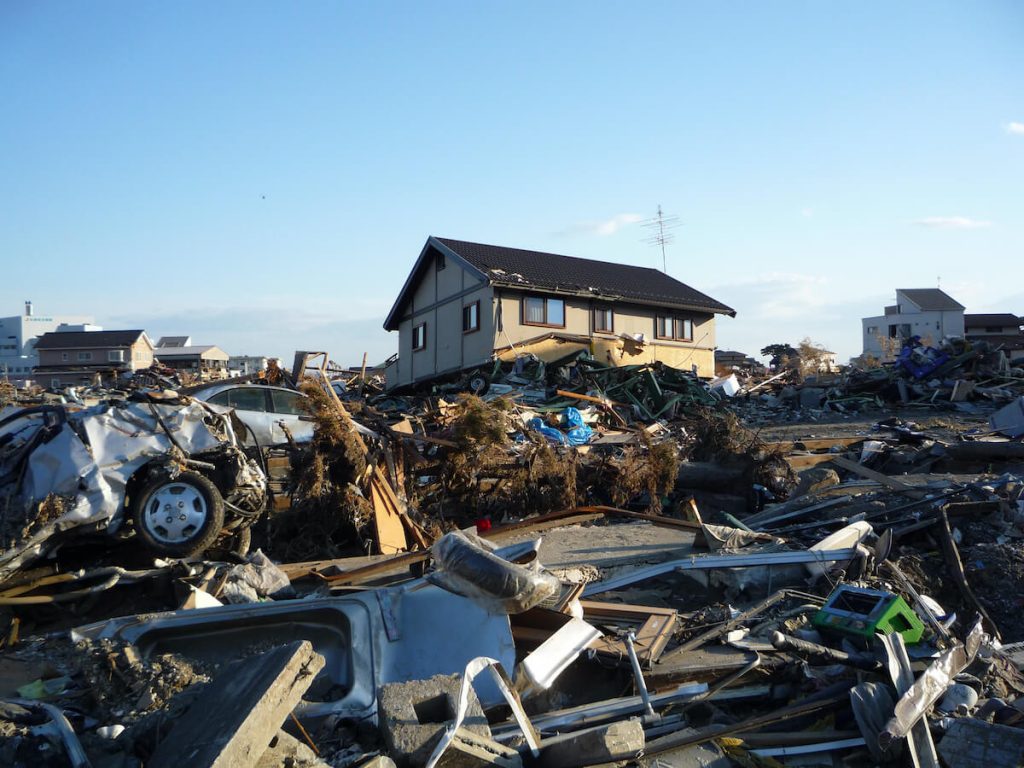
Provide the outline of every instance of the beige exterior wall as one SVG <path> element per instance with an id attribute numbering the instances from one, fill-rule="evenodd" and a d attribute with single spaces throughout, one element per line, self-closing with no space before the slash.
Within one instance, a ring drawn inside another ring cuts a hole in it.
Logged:
<path id="1" fill-rule="evenodd" d="M 47 387 L 81 386 L 108 382 L 124 371 L 135 371 L 147 368 L 153 363 L 153 347 L 143 336 L 130 347 L 120 346 L 106 346 L 61 350 L 39 350 L 39 368 L 50 367 L 67 369 L 52 371 L 40 370 L 33 375 L 40 385 Z M 110 352 L 123 353 L 123 361 L 110 359 Z"/>
<path id="2" fill-rule="evenodd" d="M 434 264 L 429 265 L 414 291 L 411 305 L 399 324 L 399 353 L 397 363 L 388 370 L 388 387 L 399 386 L 444 373 L 456 371 L 486 362 L 493 352 L 494 324 L 492 288 L 449 258 L 444 269 L 437 270 Z M 479 331 L 463 333 L 462 326 L 463 307 L 479 301 Z M 413 328 L 425 323 L 427 345 L 422 349 L 413 351 Z"/>
<path id="3" fill-rule="evenodd" d="M 690 370 L 695 365 L 699 376 L 710 377 L 714 376 L 715 315 L 705 313 L 681 312 L 617 302 L 610 303 L 581 298 L 564 297 L 565 323 L 564 328 L 523 324 L 522 300 L 527 295 L 505 291 L 499 296 L 501 327 L 496 329 L 495 348 L 499 349 L 550 333 L 591 337 L 590 350 L 597 360 L 614 365 L 632 365 L 659 361 L 677 369 Z M 656 317 L 660 314 L 689 318 L 693 323 L 693 337 L 692 342 L 656 339 Z M 613 333 L 602 333 L 593 329 L 593 307 L 610 307 L 613 311 Z M 562 344 L 547 344 L 551 360 L 573 351 Z M 646 343 L 636 344 L 622 338 L 622 333 L 631 336 L 642 334 Z M 545 356 L 532 349 L 540 358 Z"/>
<path id="4" fill-rule="evenodd" d="M 115 367 L 131 370 L 147 369 L 153 362 L 153 348 L 141 339 L 129 348 L 122 346 L 107 346 L 61 350 L 39 350 L 40 366 L 91 367 L 107 369 Z M 110 352 L 123 352 L 124 360 L 110 360 Z"/>

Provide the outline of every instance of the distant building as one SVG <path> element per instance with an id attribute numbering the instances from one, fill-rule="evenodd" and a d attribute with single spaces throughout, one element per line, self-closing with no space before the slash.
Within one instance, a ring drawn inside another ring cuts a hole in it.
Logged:
<path id="1" fill-rule="evenodd" d="M 228 371 L 230 376 L 234 377 L 247 376 L 252 375 L 267 369 L 268 358 L 265 356 L 246 356 L 231 356 L 228 360 Z"/>
<path id="2" fill-rule="evenodd" d="M 69 386 L 111 385 L 139 370 L 150 367 L 153 362 L 153 344 L 143 330 L 114 330 L 110 331 L 79 331 L 46 333 L 35 343 L 40 363 L 33 371 L 38 383 L 46 387 L 57 389 Z"/>
<path id="3" fill-rule="evenodd" d="M 965 314 L 965 336 L 970 342 L 984 341 L 993 346 L 1001 348 L 1012 362 L 1024 361 L 1024 318 L 1010 313 L 1000 313 L 998 314 Z"/>
<path id="4" fill-rule="evenodd" d="M 715 350 L 714 356 L 716 375 L 724 375 L 736 371 L 747 373 L 764 372 L 765 366 L 753 357 L 742 352 L 729 350 Z"/>
<path id="5" fill-rule="evenodd" d="M 23 315 L 0 318 L 0 379 L 5 377 L 17 385 L 23 385 L 32 381 L 32 370 L 40 364 L 36 348 L 38 338 L 47 333 L 57 331 L 85 331 L 100 330 L 99 326 L 93 325 L 94 317 L 82 315 L 36 315 L 31 301 L 26 301 Z"/>
<path id="6" fill-rule="evenodd" d="M 924 344 L 936 345 L 947 337 L 964 337 L 964 306 L 941 290 L 937 289 L 896 289 L 896 304 L 885 307 L 885 315 L 862 318 L 863 344 L 864 354 L 891 361 L 899 352 L 905 341 L 914 336 L 919 336 Z"/>
<path id="7" fill-rule="evenodd" d="M 228 367 L 229 355 L 216 345 L 176 345 L 162 346 L 158 345 L 154 352 L 156 358 L 161 364 L 181 372 L 189 373 L 201 381 L 220 380 L 228 377 Z M 175 339 L 192 340 L 187 337 L 171 337 Z"/>

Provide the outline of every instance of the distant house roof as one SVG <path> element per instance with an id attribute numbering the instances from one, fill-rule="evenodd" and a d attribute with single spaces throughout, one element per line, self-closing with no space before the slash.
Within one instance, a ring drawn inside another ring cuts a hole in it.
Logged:
<path id="1" fill-rule="evenodd" d="M 191 346 L 191 336 L 164 336 L 159 339 L 156 345 L 157 348 L 187 347 Z"/>
<path id="2" fill-rule="evenodd" d="M 1021 318 L 1011 313 L 998 313 L 994 314 L 964 314 L 965 327 L 1018 327 L 1024 322 L 1024 318 Z"/>
<path id="3" fill-rule="evenodd" d="M 197 357 L 208 360 L 221 360 L 226 361 L 230 359 L 229 355 L 218 347 L 214 345 L 194 345 L 188 346 L 158 348 L 154 351 L 157 358 L 163 361 L 192 357 Z"/>
<path id="4" fill-rule="evenodd" d="M 125 347 L 130 346 L 137 342 L 140 337 L 145 337 L 145 331 L 141 330 L 80 331 L 62 332 L 49 332 L 41 336 L 36 344 L 36 350 L 53 350 L 110 347 Z"/>
<path id="5" fill-rule="evenodd" d="M 898 289 L 897 293 L 901 294 L 916 305 L 923 311 L 952 311 L 965 309 L 966 308 L 940 289 L 933 288 L 929 289 Z"/>
<path id="6" fill-rule="evenodd" d="M 397 330 L 399 318 L 419 277 L 429 264 L 428 256 L 433 251 L 455 258 L 491 285 L 527 290 L 627 301 L 676 309 L 735 315 L 735 310 L 656 269 L 541 252 L 441 238 L 430 237 L 385 322 L 385 330 Z"/>

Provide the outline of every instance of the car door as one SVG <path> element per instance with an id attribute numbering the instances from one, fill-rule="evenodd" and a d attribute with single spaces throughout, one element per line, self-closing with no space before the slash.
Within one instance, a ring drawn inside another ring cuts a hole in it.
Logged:
<path id="1" fill-rule="evenodd" d="M 298 392 L 279 389 L 271 389 L 270 394 L 273 413 L 272 418 L 274 422 L 272 428 L 276 443 L 286 443 L 287 438 L 281 426 L 282 422 L 297 443 L 309 442 L 312 438 L 314 425 L 310 416 L 304 406 L 306 396 Z"/>

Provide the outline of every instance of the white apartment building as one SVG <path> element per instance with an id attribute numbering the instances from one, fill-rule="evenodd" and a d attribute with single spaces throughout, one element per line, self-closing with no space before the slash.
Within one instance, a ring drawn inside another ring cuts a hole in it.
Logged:
<path id="1" fill-rule="evenodd" d="M 23 315 L 0 318 L 0 379 L 6 378 L 16 385 L 23 385 L 32 381 L 32 369 L 39 364 L 39 357 L 35 350 L 36 340 L 45 333 L 57 331 L 85 331 L 100 330 L 100 326 L 93 325 L 94 317 L 82 315 L 36 315 L 31 301 L 26 301 Z"/>

